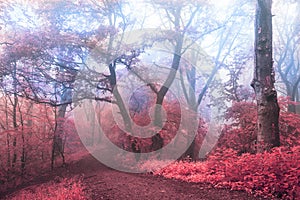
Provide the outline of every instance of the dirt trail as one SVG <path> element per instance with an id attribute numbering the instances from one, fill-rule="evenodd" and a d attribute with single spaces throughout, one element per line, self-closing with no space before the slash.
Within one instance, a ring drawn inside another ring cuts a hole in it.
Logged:
<path id="1" fill-rule="evenodd" d="M 83 183 L 86 187 L 85 191 L 92 200 L 151 200 L 261 200 L 264 198 L 257 198 L 240 191 L 232 191 L 224 189 L 216 189 L 207 184 L 202 184 L 190 183 L 177 180 L 173 180 L 148 174 L 133 174 L 121 172 L 112 169 L 105 166 L 91 156 L 85 156 L 80 161 L 69 163 L 66 167 L 56 168 L 56 170 L 44 176 L 40 176 L 30 183 L 25 184 L 19 187 L 0 195 L 0 199 L 5 196 L 14 193 L 23 188 L 30 186 L 36 186 L 60 177 L 70 178 L 75 177 L 82 177 Z"/>
<path id="2" fill-rule="evenodd" d="M 68 166 L 68 171 L 74 174 L 81 174 L 84 176 L 83 181 L 87 187 L 87 191 L 91 196 L 92 199 L 118 200 L 139 200 L 143 199 L 158 200 L 190 200 L 194 199 L 201 200 L 219 200 L 246 200 L 263 199 L 261 198 L 256 198 L 243 192 L 212 188 L 208 185 L 202 184 L 189 183 L 176 180 L 172 180 L 161 177 L 154 176 L 150 174 L 132 174 L 116 171 L 103 165 L 91 156 L 88 156 L 81 160 Z"/>

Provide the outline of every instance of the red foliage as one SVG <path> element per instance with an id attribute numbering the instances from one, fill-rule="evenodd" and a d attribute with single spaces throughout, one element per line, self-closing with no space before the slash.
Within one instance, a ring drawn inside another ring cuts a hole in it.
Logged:
<path id="1" fill-rule="evenodd" d="M 8 188 L 12 188 L 37 176 L 50 170 L 51 166 L 53 139 L 55 127 L 55 114 L 53 108 L 44 104 L 37 104 L 25 99 L 19 98 L 18 111 L 16 115 L 17 128 L 13 126 L 13 118 L 12 105 L 4 97 L 0 99 L 0 148 L 0 192 L 4 191 Z M 71 153 L 73 156 L 76 152 L 77 159 L 79 150 L 83 149 L 75 128 L 71 120 L 66 120 L 64 128 L 64 148 L 67 162 L 72 158 Z M 56 158 L 55 162 L 60 162 L 62 161 Z"/>
<path id="2" fill-rule="evenodd" d="M 256 106 L 254 103 L 244 102 L 234 102 L 232 106 L 227 111 L 225 115 L 225 119 L 231 122 L 229 125 L 225 125 L 223 129 L 217 145 L 217 147 L 222 148 L 222 147 L 226 148 L 230 148 L 235 150 L 239 153 L 251 152 L 251 153 L 255 152 L 256 130 Z"/>
<path id="3" fill-rule="evenodd" d="M 20 200 L 18 199 L 27 200 L 37 199 L 50 200 L 64 199 L 73 200 L 84 200 L 89 199 L 84 191 L 84 187 L 82 183 L 81 179 L 74 178 L 72 179 L 64 179 L 56 178 L 56 180 L 36 186 L 32 186 L 24 189 L 7 197 L 6 198 L 6 199 L 15 200 Z"/>
<path id="4" fill-rule="evenodd" d="M 257 196 L 262 196 L 270 199 L 274 198 L 291 199 L 296 199 L 300 198 L 300 187 L 299 183 L 300 165 L 300 148 L 298 145 L 297 147 L 289 148 L 282 147 L 273 149 L 273 151 L 254 155 L 246 153 L 241 156 L 237 156 L 237 152 L 230 149 L 225 149 L 209 157 L 209 159 L 204 162 L 191 163 L 189 162 L 176 162 L 159 171 L 154 173 L 169 178 L 173 178 L 191 182 L 199 182 L 212 184 L 216 187 L 223 188 L 227 188 L 233 190 L 243 190 Z"/>
<path id="5" fill-rule="evenodd" d="M 280 118 L 280 122 L 279 127 L 280 125 L 280 130 L 281 144 L 284 146 L 292 147 L 293 146 L 299 146 L 300 144 L 300 139 L 299 141 L 300 133 L 300 115 L 288 112 L 281 112 Z"/>
<path id="6" fill-rule="evenodd" d="M 100 115 L 105 117 L 100 117 L 100 124 L 103 131 L 110 140 L 115 144 L 124 149 L 128 151 L 134 151 L 130 148 L 135 140 L 142 153 L 147 152 L 151 152 L 161 148 L 160 146 L 156 148 L 156 144 L 153 144 L 155 140 L 151 137 L 145 137 L 145 134 L 155 136 L 153 135 L 158 134 L 163 140 L 163 144 L 164 146 L 170 143 L 174 137 L 178 134 L 179 130 L 178 131 L 181 120 L 186 120 L 185 123 L 192 123 L 192 120 L 188 119 L 183 119 L 180 106 L 179 102 L 172 99 L 170 100 L 166 99 L 163 104 L 163 113 L 165 120 L 162 128 L 158 128 L 154 125 L 149 122 L 149 115 L 153 114 L 149 108 L 143 109 L 141 104 L 141 108 L 138 113 L 135 108 L 129 111 L 134 123 L 131 133 L 126 133 L 124 129 L 122 130 L 118 124 L 115 121 L 116 116 L 113 115 L 111 110 L 107 109 L 101 111 Z M 204 120 L 200 119 L 199 121 L 197 142 L 201 143 L 206 133 L 207 129 Z M 176 145 L 186 145 L 188 139 L 188 133 L 185 129 L 180 133 L 182 136 L 182 140 L 180 140 L 180 144 L 176 143 Z M 149 100 L 149 105 L 155 103 L 152 98 L 152 101 Z M 174 145 L 174 151 L 176 151 L 177 146 Z M 154 112 L 153 108 L 152 112 Z"/>
<path id="7" fill-rule="evenodd" d="M 237 151 L 239 154 L 244 153 L 255 153 L 256 149 L 256 123 L 257 117 L 256 104 L 249 102 L 234 102 L 232 106 L 227 111 L 225 117 L 230 123 L 223 128 L 222 133 L 218 142 L 217 148 L 230 148 Z M 281 109 L 279 122 L 280 132 L 280 137 L 281 145 L 289 147 L 300 145 L 299 137 L 300 131 L 300 123 L 299 125 L 300 117 L 298 114 L 287 112 L 286 107 L 289 102 L 282 98 L 279 103 L 282 109 Z"/>
<path id="8" fill-rule="evenodd" d="M 243 190 L 249 193 L 265 197 L 269 199 L 275 198 L 290 199 L 300 199 L 300 147 L 299 143 L 300 123 L 300 116 L 286 111 L 288 101 L 280 101 L 281 108 L 280 119 L 280 133 L 282 146 L 266 153 L 255 154 L 256 126 L 256 107 L 253 103 L 245 102 L 237 102 L 226 112 L 226 118 L 230 123 L 224 127 L 222 134 L 216 148 L 204 162 L 191 163 L 187 162 L 177 162 L 161 170 L 154 173 L 169 178 L 174 178 L 192 182 L 199 182 L 212 184 L 216 187 L 227 188 L 233 190 Z"/>
<path id="9" fill-rule="evenodd" d="M 0 152 L 2 152 L 0 156 L 0 191 L 5 189 L 7 185 L 11 187 L 22 182 L 24 180 L 32 179 L 32 176 L 40 173 L 49 167 L 51 157 L 51 153 L 53 133 L 54 123 L 53 110 L 49 106 L 34 104 L 27 100 L 19 98 L 18 110 L 15 114 L 15 119 L 17 127 L 15 127 L 13 122 L 14 118 L 13 106 L 4 97 L 0 99 L 0 144 Z"/>

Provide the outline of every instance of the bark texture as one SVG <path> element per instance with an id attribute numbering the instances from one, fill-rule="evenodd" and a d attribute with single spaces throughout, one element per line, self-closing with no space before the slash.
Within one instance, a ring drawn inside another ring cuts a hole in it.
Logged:
<path id="1" fill-rule="evenodd" d="M 255 27 L 255 64 L 254 77 L 251 85 L 254 89 L 256 96 L 258 116 L 257 126 L 258 130 L 257 136 L 258 152 L 261 152 L 280 145 L 279 132 L 278 122 L 279 116 L 279 108 L 277 100 L 277 94 L 276 90 L 274 86 L 275 80 L 275 76 L 273 67 L 272 50 L 272 13 L 271 15 L 272 0 L 257 0 L 256 14 Z"/>

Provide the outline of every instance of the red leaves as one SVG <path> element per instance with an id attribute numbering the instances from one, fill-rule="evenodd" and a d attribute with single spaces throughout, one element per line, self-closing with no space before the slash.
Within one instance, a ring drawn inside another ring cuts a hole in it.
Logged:
<path id="1" fill-rule="evenodd" d="M 234 102 L 232 106 L 227 111 L 225 117 L 231 123 L 223 128 L 222 133 L 218 142 L 218 148 L 230 148 L 236 150 L 239 154 L 246 153 L 256 153 L 256 123 L 257 117 L 256 104 L 249 102 Z M 291 103 L 286 99 L 280 99 L 280 106 L 282 107 L 280 115 L 279 123 L 280 133 L 280 141 L 282 146 L 286 146 L 290 147 L 300 145 L 299 137 L 300 133 L 300 116 L 296 114 L 292 113 L 286 111 L 287 105 Z"/>
<path id="2" fill-rule="evenodd" d="M 157 174 L 170 178 L 174 178 L 192 182 L 210 183 L 217 187 L 224 188 L 228 188 L 232 190 L 243 190 L 252 194 L 262 196 L 269 199 L 275 198 L 290 199 L 300 199 L 300 147 L 299 143 L 300 129 L 300 116 L 293 113 L 286 112 L 285 102 L 282 103 L 282 108 L 280 119 L 280 134 L 282 147 L 272 149 L 272 151 L 259 154 L 255 154 L 256 126 L 256 108 L 253 103 L 245 102 L 237 102 L 226 112 L 226 119 L 232 122 L 224 127 L 216 149 L 211 154 L 205 162 L 192 163 L 182 162 L 175 163 L 157 172 Z"/>
<path id="3" fill-rule="evenodd" d="M 18 192 L 12 196 L 9 196 L 9 199 L 15 200 L 18 199 L 28 200 L 35 199 L 49 199 L 47 200 L 56 199 L 60 199 L 79 200 L 83 200 L 88 199 L 84 191 L 84 187 L 81 179 L 77 180 L 77 178 L 68 179 L 64 179 L 60 180 L 60 178 L 59 178 L 54 181 L 53 181 L 36 186 L 31 186 L 30 188 L 24 189 Z"/>
<path id="4" fill-rule="evenodd" d="M 166 177 L 180 179 L 185 181 L 194 182 L 210 183 L 219 188 L 228 188 L 232 190 L 241 190 L 270 199 L 275 197 L 285 199 L 295 199 L 300 198 L 299 187 L 300 161 L 300 146 L 289 149 L 290 148 L 275 148 L 272 152 L 254 155 L 248 154 L 244 154 L 240 157 L 236 156 L 238 152 L 228 149 L 224 149 L 223 153 L 218 153 L 210 157 L 207 161 L 195 163 L 183 162 L 177 162 L 155 173 Z"/>

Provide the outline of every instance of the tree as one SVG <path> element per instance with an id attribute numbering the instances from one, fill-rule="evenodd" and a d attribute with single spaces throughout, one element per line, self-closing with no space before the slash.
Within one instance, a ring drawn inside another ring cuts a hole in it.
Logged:
<path id="1" fill-rule="evenodd" d="M 278 13 L 276 20 L 277 24 L 276 29 L 277 31 L 275 43 L 276 45 L 274 49 L 274 58 L 277 72 L 279 73 L 281 81 L 283 82 L 285 89 L 284 95 L 285 93 L 293 101 L 299 102 L 300 100 L 299 92 L 300 78 L 300 66 L 299 43 L 299 25 L 298 21 L 300 14 L 293 16 L 295 12 L 288 12 L 292 9 L 296 10 L 300 8 L 300 3 L 295 4 L 291 3 L 285 1 L 285 5 L 284 7 L 280 4 L 281 13 Z M 296 104 L 289 104 L 288 111 L 296 113 Z"/>
<path id="2" fill-rule="evenodd" d="M 248 84 L 248 80 L 246 80 L 245 75 L 247 71 L 251 60 L 251 64 L 253 61 L 249 54 L 250 53 L 248 50 L 244 52 L 240 51 L 234 55 L 231 62 L 230 62 L 223 67 L 228 71 L 228 75 L 229 80 L 222 84 L 220 88 L 221 88 L 221 92 L 222 96 L 218 99 L 217 100 L 227 101 L 230 102 L 234 102 L 249 101 L 253 100 L 254 95 L 249 85 L 247 87 L 245 84 L 245 80 Z"/>
<path id="3" fill-rule="evenodd" d="M 188 63 L 184 63 L 182 62 L 180 70 L 181 85 L 183 89 L 186 100 L 188 104 L 195 112 L 199 112 L 199 107 L 207 95 L 208 91 L 210 92 L 209 101 L 217 104 L 219 109 L 222 109 L 220 105 L 224 104 L 224 98 L 220 104 L 220 100 L 216 103 L 219 98 L 215 98 L 212 93 L 220 87 L 215 84 L 223 84 L 216 76 L 221 68 L 226 69 L 225 67 L 231 64 L 231 59 L 239 59 L 243 57 L 238 55 L 242 52 L 248 49 L 248 42 L 241 43 L 242 37 L 249 36 L 247 27 L 249 18 L 249 13 L 245 12 L 246 6 L 248 6 L 247 2 L 241 1 L 233 7 L 230 7 L 230 10 L 226 10 L 227 15 L 221 19 L 215 20 L 208 18 L 203 19 L 202 21 L 207 21 L 211 20 L 209 24 L 216 24 L 214 29 L 207 27 L 202 31 L 203 37 L 203 42 L 210 47 L 204 50 L 215 50 L 211 53 L 214 56 L 210 57 L 204 52 L 201 49 L 190 46 L 190 53 L 185 48 L 186 53 L 189 53 Z M 196 158 L 199 154 L 200 146 L 193 141 L 192 144 L 185 154 Z M 206 67 L 204 66 L 212 66 L 211 69 Z M 239 62 L 245 62 L 245 58 Z M 191 39 L 196 36 L 190 35 Z M 203 34 L 203 33 L 208 32 L 211 34 Z M 210 42 L 206 42 L 206 37 L 208 41 L 213 40 Z M 209 13 L 213 15 L 217 13 Z M 250 52 L 246 52 L 247 56 Z M 214 39 L 211 39 L 212 35 Z"/>
<path id="4" fill-rule="evenodd" d="M 260 152 L 280 145 L 279 130 L 278 122 L 279 118 L 279 111 L 280 109 L 277 100 L 277 92 L 274 86 L 275 80 L 275 75 L 273 67 L 272 52 L 272 13 L 271 15 L 272 0 L 257 0 L 256 14 L 255 23 L 255 65 L 254 76 L 251 85 L 254 89 L 256 97 L 257 105 L 258 118 L 257 123 L 258 132 L 257 137 L 258 151 Z"/>
<path id="5" fill-rule="evenodd" d="M 103 76 L 88 68 L 85 64 L 85 59 L 87 54 L 101 39 L 105 38 L 109 28 L 102 26 L 100 31 L 99 27 L 103 17 L 102 13 L 93 15 L 96 11 L 91 4 L 81 4 L 81 6 L 75 3 L 58 1 L 57 4 L 50 3 L 43 5 L 39 4 L 39 9 L 43 10 L 42 14 L 38 15 L 34 13 L 33 8 L 29 9 L 33 12 L 28 14 L 23 4 L 12 4 L 14 8 L 21 10 L 22 20 L 32 22 L 24 27 L 20 25 L 26 24 L 13 19 L 10 12 L 3 12 L 1 22 L 6 23 L 5 34 L 1 42 L 1 54 L 0 65 L 1 85 L 6 95 L 13 94 L 14 108 L 14 115 L 17 114 L 18 97 L 24 97 L 34 102 L 48 104 L 59 109 L 55 113 L 56 124 L 53 138 L 52 159 L 52 167 L 55 158 L 54 154 L 59 153 L 62 157 L 64 162 L 63 145 L 63 128 L 65 115 L 70 105 L 77 102 L 73 102 L 72 95 L 74 89 L 74 85 L 79 69 L 91 75 L 84 80 L 91 85 L 96 85 Z M 81 20 L 90 22 L 84 24 L 95 25 L 87 31 L 85 25 L 72 26 L 72 24 L 81 22 Z M 90 91 L 85 91 L 81 98 L 95 98 Z M 37 25 L 30 17 L 44 22 Z M 14 163 L 17 158 L 15 153 L 12 159 Z M 13 142 L 13 146 L 17 146 L 16 138 Z M 17 124 L 14 119 L 14 127 L 17 128 Z"/>
<path id="6" fill-rule="evenodd" d="M 191 2 L 181 1 L 167 1 L 155 0 L 153 5 L 158 12 L 163 11 L 159 14 L 162 20 L 163 26 L 168 30 L 162 32 L 162 36 L 155 39 L 157 40 L 170 42 L 171 46 L 170 51 L 171 55 L 169 72 L 166 77 L 162 86 L 154 91 L 157 97 L 156 102 L 154 124 L 160 127 L 162 126 L 161 111 L 161 106 L 170 88 L 174 83 L 174 81 L 177 77 L 178 71 L 182 72 L 183 71 L 187 72 L 186 76 L 190 76 L 190 78 L 187 82 L 189 86 L 181 88 L 184 90 L 185 96 L 191 111 L 190 119 L 196 121 L 193 123 L 197 128 L 196 120 L 199 116 L 197 115 L 198 105 L 196 101 L 195 93 L 196 87 L 195 83 L 196 73 L 195 66 L 192 66 L 190 72 L 186 69 L 182 69 L 182 65 L 184 65 L 184 57 L 192 51 L 196 51 L 202 53 L 200 49 L 195 49 L 196 43 L 207 35 L 221 28 L 217 23 L 211 22 L 211 20 L 206 17 L 209 6 L 207 1 L 195 1 Z M 199 149 L 196 144 L 195 138 L 193 133 L 187 136 L 188 143 L 192 143 L 184 154 L 183 157 L 187 156 L 194 160 L 197 160 Z M 218 69 L 215 69 L 211 76 L 212 80 Z M 184 82 L 182 74 L 180 72 L 182 84 Z M 203 97 L 206 90 L 202 95 Z M 202 22 L 206 20 L 206 23 Z"/>

